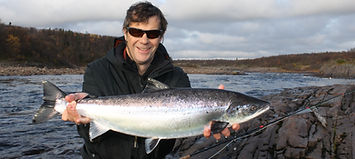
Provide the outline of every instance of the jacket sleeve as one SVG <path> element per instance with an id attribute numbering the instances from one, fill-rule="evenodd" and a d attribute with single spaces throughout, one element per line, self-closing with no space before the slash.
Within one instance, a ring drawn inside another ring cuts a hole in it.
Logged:
<path id="1" fill-rule="evenodd" d="M 180 71 L 177 71 L 181 73 L 180 74 L 182 75 L 178 76 L 180 78 L 177 80 L 176 87 L 191 87 L 190 81 L 188 76 L 187 73 L 186 73 L 179 67 L 174 68 Z"/>
<path id="2" fill-rule="evenodd" d="M 94 76 L 95 78 L 94 72 L 92 68 L 92 67 L 89 66 L 91 65 L 88 65 L 85 72 L 84 76 L 83 87 L 83 92 L 84 92 L 94 95 L 98 95 L 97 89 L 98 91 L 94 78 L 95 80 Z"/>
<path id="3" fill-rule="evenodd" d="M 174 88 L 175 86 L 175 88 L 180 87 L 191 87 L 188 75 L 179 67 L 174 67 L 174 70 L 172 74 L 169 74 L 172 76 L 167 77 L 168 82 L 170 87 Z"/>
<path id="4" fill-rule="evenodd" d="M 82 91 L 90 94 L 91 95 L 99 96 L 100 95 L 98 90 L 99 90 L 96 82 L 95 81 L 95 72 L 92 66 L 89 64 L 86 69 L 85 73 L 84 74 L 83 86 Z M 79 124 L 81 125 L 77 125 L 77 130 L 79 135 L 87 141 L 90 141 L 89 135 L 88 131 L 89 133 L 90 124 Z"/>

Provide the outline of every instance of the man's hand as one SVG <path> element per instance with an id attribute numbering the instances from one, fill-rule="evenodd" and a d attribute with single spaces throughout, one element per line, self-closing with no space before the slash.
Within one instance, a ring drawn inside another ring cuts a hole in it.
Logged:
<path id="1" fill-rule="evenodd" d="M 228 127 L 224 129 L 221 133 L 213 134 L 213 137 L 218 140 L 221 138 L 221 134 L 225 136 L 226 137 L 230 136 L 230 132 L 228 128 Z M 211 127 L 213 122 L 211 121 L 208 126 L 207 125 L 204 129 L 203 135 L 207 138 L 209 138 L 211 135 Z M 241 126 L 237 123 L 233 123 L 235 124 L 231 124 L 233 125 L 231 126 L 233 130 L 238 130 L 240 127 Z M 219 85 L 218 89 L 224 89 L 224 85 L 220 84 L 222 85 Z"/>
<path id="2" fill-rule="evenodd" d="M 86 93 L 73 93 L 75 94 L 70 94 L 65 97 L 65 100 L 69 103 L 64 111 L 62 115 L 62 120 L 67 121 L 71 121 L 76 123 L 77 124 L 85 124 L 90 123 L 90 118 L 84 117 L 79 114 L 76 109 L 76 101 L 85 98 L 88 94 Z"/>

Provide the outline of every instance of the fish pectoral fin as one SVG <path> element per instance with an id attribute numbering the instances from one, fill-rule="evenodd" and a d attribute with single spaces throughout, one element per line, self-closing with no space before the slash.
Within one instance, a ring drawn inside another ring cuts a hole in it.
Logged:
<path id="1" fill-rule="evenodd" d="M 108 131 L 109 131 L 109 129 L 103 126 L 98 122 L 92 121 L 91 123 L 90 121 L 89 136 L 91 141 L 95 138 L 103 134 Z"/>
<path id="2" fill-rule="evenodd" d="M 213 134 L 220 133 L 222 131 L 229 125 L 229 122 L 221 121 L 212 121 L 211 128 L 212 135 Z"/>
<path id="3" fill-rule="evenodd" d="M 145 145 L 146 153 L 148 154 L 152 152 L 157 146 L 159 143 L 161 139 L 159 139 L 147 138 L 145 141 Z"/>

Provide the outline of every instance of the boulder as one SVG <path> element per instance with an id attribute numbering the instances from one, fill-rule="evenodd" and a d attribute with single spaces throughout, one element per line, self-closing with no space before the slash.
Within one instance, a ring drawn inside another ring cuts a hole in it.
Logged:
<path id="1" fill-rule="evenodd" d="M 275 158 L 281 159 L 286 158 L 305 158 L 309 159 L 328 158 L 342 158 L 347 159 L 354 158 L 355 150 L 355 91 L 355 85 L 331 85 L 333 86 L 315 87 L 307 87 L 290 89 L 286 89 L 279 94 L 262 97 L 271 103 L 271 110 L 252 120 L 241 124 L 241 128 L 229 137 L 238 136 L 269 122 L 286 115 L 291 112 L 295 111 L 302 107 L 309 106 L 318 105 L 317 112 L 326 119 L 327 125 L 323 126 L 315 115 L 315 113 L 306 113 L 291 116 L 275 124 L 264 129 L 260 132 L 256 133 L 249 137 L 231 142 L 223 142 L 229 139 L 222 139 L 218 142 L 213 138 L 207 139 L 201 136 L 181 139 L 176 142 L 173 152 L 165 158 L 178 158 L 182 157 L 199 158 L 208 158 L 212 156 L 216 158 L 264 159 Z M 332 98 L 334 99 L 325 102 L 321 102 Z M 211 145 L 219 145 L 211 148 Z M 219 142 L 224 144 L 218 144 Z"/>

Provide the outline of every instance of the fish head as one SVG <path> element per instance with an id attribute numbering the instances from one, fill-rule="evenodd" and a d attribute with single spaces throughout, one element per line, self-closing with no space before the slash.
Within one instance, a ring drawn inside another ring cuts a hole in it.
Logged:
<path id="1" fill-rule="evenodd" d="M 231 100 L 230 104 L 226 112 L 225 116 L 225 120 L 229 122 L 230 123 L 242 123 L 252 119 L 258 116 L 270 109 L 270 103 L 266 101 L 253 97 L 242 94 L 238 94 L 238 96 L 234 96 Z"/>

